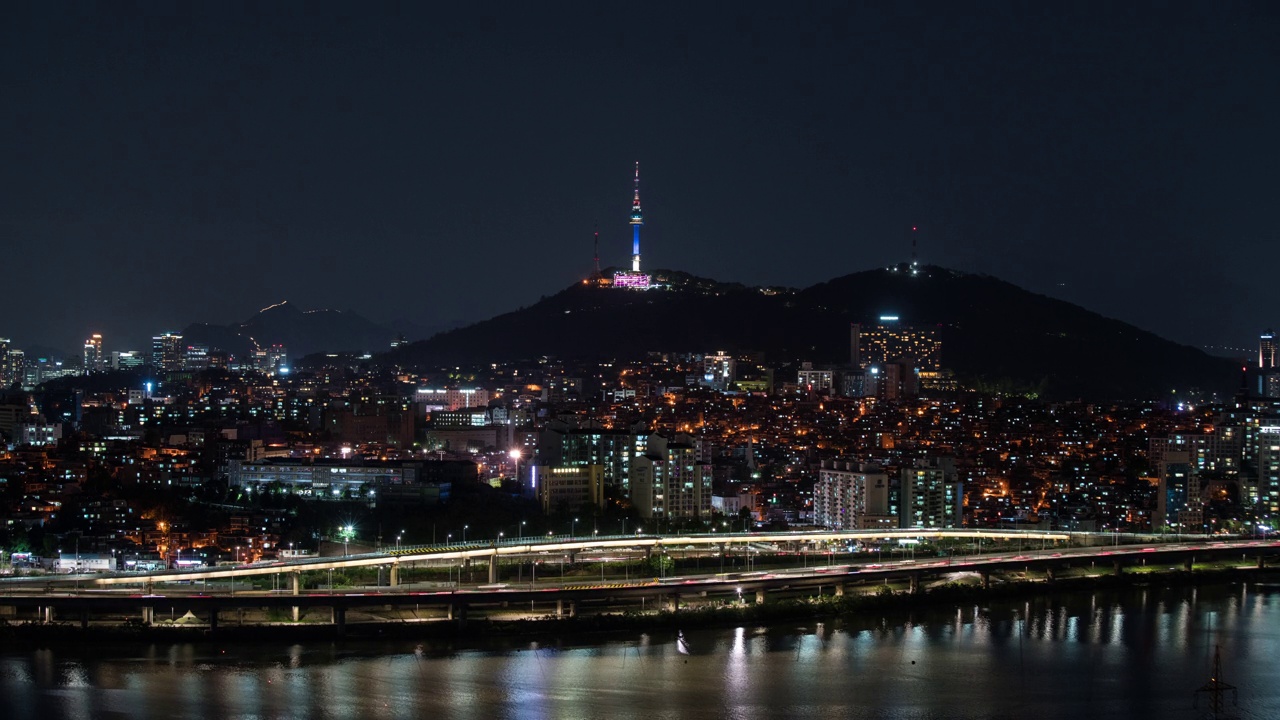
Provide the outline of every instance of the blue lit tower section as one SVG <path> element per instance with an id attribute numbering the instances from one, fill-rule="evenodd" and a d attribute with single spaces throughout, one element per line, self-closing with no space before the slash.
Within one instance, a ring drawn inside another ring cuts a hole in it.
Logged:
<path id="1" fill-rule="evenodd" d="M 633 202 L 630 218 L 630 223 L 633 229 L 633 245 L 632 272 L 637 273 L 641 272 L 640 263 L 640 229 L 643 224 L 643 218 L 639 194 L 639 163 L 636 162 L 635 170 Z"/>

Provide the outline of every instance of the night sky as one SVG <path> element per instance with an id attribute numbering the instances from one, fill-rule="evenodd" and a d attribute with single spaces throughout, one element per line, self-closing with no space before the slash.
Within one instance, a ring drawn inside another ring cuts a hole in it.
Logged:
<path id="1" fill-rule="evenodd" d="M 923 262 L 991 274 L 1190 344 L 1253 347 L 1259 330 L 1280 323 L 1276 291 L 1280 181 L 1280 3 L 1158 4 L 881 2 L 879 8 L 691 3 L 486 4 L 456 15 L 442 4 L 29 3 L 8 5 L 0 29 L 0 138 L 0 238 L 5 292 L 0 331 L 19 347 L 50 345 L 75 352 L 89 332 L 104 332 L 108 349 L 144 348 L 149 336 L 197 321 L 232 322 L 285 298 L 306 308 L 350 309 L 381 323 L 407 319 L 422 327 L 482 319 L 550 295 L 589 273 L 597 223 L 604 265 L 627 263 L 632 165 L 641 161 L 644 264 L 746 283 L 801 286 L 909 258 L 908 227 L 918 225 Z"/>

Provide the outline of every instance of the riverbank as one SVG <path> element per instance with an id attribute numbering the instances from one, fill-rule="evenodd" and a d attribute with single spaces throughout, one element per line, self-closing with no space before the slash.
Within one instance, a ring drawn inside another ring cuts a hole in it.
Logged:
<path id="1" fill-rule="evenodd" d="M 340 637 L 353 640 L 403 639 L 442 640 L 504 637 L 538 639 L 617 633 L 779 624 L 963 606 L 1054 595 L 1140 587 L 1170 587 L 1228 585 L 1261 581 L 1280 581 L 1280 568 L 1228 568 L 1172 570 L 1077 576 L 1053 580 L 1013 579 L 994 582 L 987 588 L 975 583 L 947 582 L 921 588 L 915 593 L 886 586 L 843 595 L 772 599 L 760 604 L 744 602 L 683 606 L 675 610 L 633 610 L 584 614 L 575 617 L 477 618 L 464 621 L 375 621 L 346 624 Z M 135 624 L 82 626 L 72 623 L 27 623 L 0 623 L 0 639 L 40 644 L 99 642 L 231 642 L 332 640 L 340 636 L 335 625 L 324 623 L 282 623 L 220 626 L 214 631 L 203 625 L 186 626 L 165 623 L 149 626 Z"/>

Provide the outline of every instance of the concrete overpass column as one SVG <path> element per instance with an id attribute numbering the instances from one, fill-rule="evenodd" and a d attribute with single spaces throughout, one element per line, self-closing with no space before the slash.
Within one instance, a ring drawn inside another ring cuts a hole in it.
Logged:
<path id="1" fill-rule="evenodd" d="M 1045 573 L 1046 571 L 1046 578 L 1047 582 L 1054 582 L 1056 579 L 1056 573 L 1055 568 L 1051 567 L 1047 567 Z"/>
<path id="2" fill-rule="evenodd" d="M 55 614 L 53 606 L 45 606 L 43 609 L 43 622 L 46 624 L 50 624 L 54 622 Z"/>
<path id="3" fill-rule="evenodd" d="M 391 566 L 389 576 L 389 587 L 397 587 L 399 584 L 399 564 L 394 562 Z"/>
<path id="4" fill-rule="evenodd" d="M 1118 576 L 1123 574 L 1123 563 L 1119 559 L 1113 561 L 1114 573 Z"/>
<path id="5" fill-rule="evenodd" d="M 671 612 L 677 612 L 679 609 L 679 594 L 674 593 L 664 596 L 664 603 L 667 609 Z"/>
<path id="6" fill-rule="evenodd" d="M 561 619 L 564 615 L 564 600 L 559 598 L 556 602 L 556 617 Z"/>
<path id="7" fill-rule="evenodd" d="M 82 609 L 80 612 L 80 625 L 81 629 L 87 629 L 89 624 L 89 613 L 88 609 Z"/>
<path id="8" fill-rule="evenodd" d="M 210 608 L 209 627 L 211 633 L 217 630 L 218 622 L 218 609 L 215 607 Z"/>
<path id="9" fill-rule="evenodd" d="M 154 608 L 146 606 L 141 608 L 142 621 L 143 625 L 148 626 L 154 623 Z"/>
<path id="10" fill-rule="evenodd" d="M 912 573 L 909 577 L 909 592 L 912 594 L 917 594 L 920 590 L 920 577 L 918 573 Z"/>
<path id="11" fill-rule="evenodd" d="M 758 589 L 755 594 L 755 600 L 756 604 L 762 604 L 765 602 L 766 592 L 764 589 Z"/>
<path id="12" fill-rule="evenodd" d="M 300 572 L 295 571 L 290 574 L 291 593 L 295 596 L 300 595 Z M 295 605 L 291 609 L 292 621 L 296 623 L 300 621 L 300 607 Z"/>
<path id="13" fill-rule="evenodd" d="M 1189 572 L 1193 571 L 1194 560 L 1194 556 L 1190 556 L 1185 560 L 1183 565 L 1184 571 Z"/>
<path id="14" fill-rule="evenodd" d="M 338 636 L 340 637 L 345 635 L 345 622 L 346 608 L 336 607 L 333 609 L 334 621 Z"/>
<path id="15" fill-rule="evenodd" d="M 568 615 L 571 619 L 576 617 L 576 601 L 570 600 L 568 604 Z"/>
<path id="16" fill-rule="evenodd" d="M 498 582 L 498 555 L 496 549 L 490 557 L 488 571 L 489 583 L 494 584 Z"/>
<path id="17" fill-rule="evenodd" d="M 1257 568 L 1261 569 L 1265 568 L 1266 564 L 1265 557 L 1260 553 L 1257 558 Z"/>
<path id="18" fill-rule="evenodd" d="M 989 571 L 980 571 L 979 576 L 980 574 L 982 588 L 985 590 L 990 590 L 990 585 L 991 575 Z"/>
<path id="19" fill-rule="evenodd" d="M 843 597 L 845 593 L 845 585 L 842 583 L 838 583 L 834 585 L 835 592 L 835 596 L 839 597 Z"/>

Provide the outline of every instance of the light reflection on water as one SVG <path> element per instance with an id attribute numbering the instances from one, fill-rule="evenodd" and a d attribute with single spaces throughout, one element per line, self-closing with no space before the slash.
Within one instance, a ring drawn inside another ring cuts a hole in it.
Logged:
<path id="1" fill-rule="evenodd" d="M 0 649 L 0 690 L 5 718 L 40 720 L 60 718 L 411 718 L 547 720 L 555 718 L 1029 718 L 1193 718 L 1192 691 L 1206 681 L 1213 645 L 1222 645 L 1226 680 L 1240 686 L 1240 717 L 1280 717 L 1280 689 L 1270 660 L 1280 655 L 1280 588 L 1238 586 L 1087 594 L 979 607 L 944 608 L 905 615 L 772 628 L 684 629 L 692 653 L 679 653 L 673 632 L 614 636 L 610 639 L 530 642 L 507 640 L 458 645 L 407 638 L 401 641 L 221 646 L 215 643 L 142 646 Z"/>

